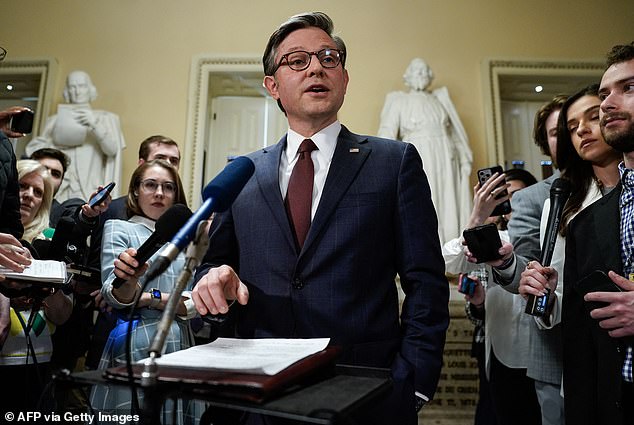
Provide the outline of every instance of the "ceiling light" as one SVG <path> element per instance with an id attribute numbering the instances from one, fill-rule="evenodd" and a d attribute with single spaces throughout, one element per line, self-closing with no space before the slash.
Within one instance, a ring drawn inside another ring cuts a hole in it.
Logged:
<path id="1" fill-rule="evenodd" d="M 7 83 L 6 88 L 8 91 L 12 91 L 14 87 L 13 86 L 12 84 L 8 84 Z"/>
<path id="2" fill-rule="evenodd" d="M 534 89 L 536 93 L 539 93 L 543 91 L 543 87 L 540 85 L 535 86 L 535 89 Z"/>

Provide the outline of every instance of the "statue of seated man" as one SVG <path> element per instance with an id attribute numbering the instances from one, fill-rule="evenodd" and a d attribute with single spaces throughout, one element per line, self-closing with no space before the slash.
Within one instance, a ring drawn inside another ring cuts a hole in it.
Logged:
<path id="1" fill-rule="evenodd" d="M 58 112 L 47 119 L 43 132 L 26 146 L 26 154 L 30 155 L 35 151 L 42 148 L 53 148 L 63 151 L 70 159 L 70 164 L 56 197 L 59 202 L 72 198 L 89 199 L 90 194 L 100 185 L 104 186 L 111 181 L 119 183 L 121 176 L 121 152 L 126 147 L 118 116 L 110 112 L 92 109 L 90 103 L 96 99 L 97 91 L 88 73 L 76 69 L 68 74 L 63 94 L 66 104 L 58 104 Z"/>

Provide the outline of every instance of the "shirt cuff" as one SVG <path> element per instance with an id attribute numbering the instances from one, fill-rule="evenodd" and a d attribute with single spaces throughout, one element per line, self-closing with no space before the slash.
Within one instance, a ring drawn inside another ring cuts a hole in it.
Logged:
<path id="1" fill-rule="evenodd" d="M 197 311 L 195 307 L 193 299 L 191 297 L 191 291 L 183 291 L 181 296 L 186 299 L 184 300 L 184 304 L 186 308 L 186 315 L 177 315 L 178 318 L 182 320 L 188 320 L 193 318 L 197 316 Z"/>
<path id="2" fill-rule="evenodd" d="M 509 283 L 513 281 L 516 271 L 517 262 L 515 254 L 512 260 L 505 268 L 500 268 L 494 267 L 495 272 L 502 278 L 502 280 Z"/>
<path id="3" fill-rule="evenodd" d="M 430 399 L 426 396 L 418 392 L 415 392 L 415 405 L 416 413 L 418 413 L 422 408 L 429 400 Z"/>

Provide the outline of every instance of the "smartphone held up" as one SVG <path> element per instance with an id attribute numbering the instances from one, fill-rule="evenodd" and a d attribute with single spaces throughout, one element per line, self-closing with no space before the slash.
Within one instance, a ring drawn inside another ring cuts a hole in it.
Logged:
<path id="1" fill-rule="evenodd" d="M 502 244 L 497 227 L 492 223 L 487 224 L 464 230 L 463 235 L 467 246 L 469 250 L 479 263 L 500 259 L 501 257 L 499 250 L 502 246 Z"/>
<path id="2" fill-rule="evenodd" d="M 481 186 L 485 183 L 496 173 L 499 175 L 503 174 L 504 172 L 501 166 L 497 165 L 488 168 L 480 169 L 477 172 L 478 180 Z M 494 210 L 492 211 L 491 216 L 499 216 L 511 213 L 511 205 L 509 200 L 507 200 L 496 206 Z M 496 197 L 496 199 L 509 195 L 506 189 L 499 193 Z M 496 187 L 502 187 L 506 182 L 502 182 Z"/>
<path id="3" fill-rule="evenodd" d="M 115 182 L 111 182 L 98 192 L 95 196 L 90 199 L 89 204 L 90 207 L 93 208 L 98 205 L 105 201 L 115 186 L 116 184 Z"/>
<path id="4" fill-rule="evenodd" d="M 11 121 L 10 127 L 11 131 L 24 134 L 28 134 L 32 132 L 33 126 L 34 117 L 34 113 L 31 109 L 26 109 L 12 116 Z"/>

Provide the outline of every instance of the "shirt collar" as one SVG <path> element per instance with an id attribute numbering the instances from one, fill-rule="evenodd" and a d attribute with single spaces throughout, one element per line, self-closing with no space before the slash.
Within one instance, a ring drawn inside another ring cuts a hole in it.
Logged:
<path id="1" fill-rule="evenodd" d="M 297 154 L 299 146 L 303 140 L 310 138 L 315 144 L 319 150 L 320 154 L 325 156 L 327 158 L 332 158 L 340 131 L 341 131 L 342 124 L 337 120 L 330 125 L 316 133 L 310 137 L 305 137 L 289 128 L 287 134 L 286 158 L 290 164 Z"/>
<path id="2" fill-rule="evenodd" d="M 624 162 L 620 162 L 618 166 L 619 171 L 623 188 L 628 191 L 634 191 L 634 170 L 629 168 L 625 168 Z"/>
<path id="3" fill-rule="evenodd" d="M 142 216 L 138 215 L 133 215 L 128 221 L 133 223 L 137 223 L 142 225 L 146 227 L 153 232 L 155 231 L 155 221 L 147 217 Z"/>

